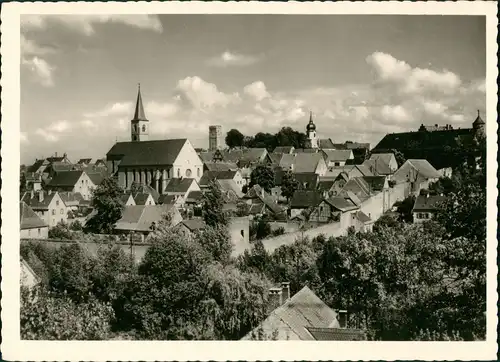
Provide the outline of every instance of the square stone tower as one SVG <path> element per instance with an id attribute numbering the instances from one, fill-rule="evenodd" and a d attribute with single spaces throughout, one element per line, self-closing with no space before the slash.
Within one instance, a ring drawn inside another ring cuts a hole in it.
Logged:
<path id="1" fill-rule="evenodd" d="M 219 149 L 223 148 L 222 147 L 223 142 L 222 129 L 221 125 L 213 125 L 209 126 L 209 150 L 212 151 Z"/>

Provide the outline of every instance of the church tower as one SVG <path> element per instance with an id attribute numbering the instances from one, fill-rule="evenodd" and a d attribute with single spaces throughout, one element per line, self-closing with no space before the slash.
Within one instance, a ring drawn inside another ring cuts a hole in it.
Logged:
<path id="1" fill-rule="evenodd" d="M 143 106 L 141 93 L 140 88 L 140 83 L 138 86 L 138 92 L 135 110 L 134 116 L 131 122 L 131 141 L 136 142 L 141 141 L 145 141 L 149 140 L 149 122 L 146 118 Z"/>
<path id="2" fill-rule="evenodd" d="M 473 126 L 474 138 L 477 139 L 481 139 L 485 138 L 486 133 L 485 130 L 485 123 L 482 119 L 480 115 L 480 111 L 478 109 L 477 113 L 478 113 L 476 120 L 473 122 Z"/>
<path id="3" fill-rule="evenodd" d="M 307 134 L 306 132 L 307 138 L 306 147 L 308 148 L 317 149 L 318 147 L 318 140 L 316 132 L 316 127 L 313 121 L 312 114 L 312 112 L 310 112 L 310 118 L 309 122 L 306 127 Z"/>

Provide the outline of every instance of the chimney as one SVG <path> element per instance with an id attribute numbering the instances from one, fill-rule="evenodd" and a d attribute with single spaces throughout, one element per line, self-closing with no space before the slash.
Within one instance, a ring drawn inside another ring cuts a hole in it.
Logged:
<path id="1" fill-rule="evenodd" d="M 39 202 L 43 202 L 44 198 L 44 192 L 45 191 L 41 190 L 39 192 Z"/>
<path id="2" fill-rule="evenodd" d="M 273 287 L 269 289 L 269 300 L 272 311 L 282 305 L 283 301 L 282 296 L 282 288 Z"/>
<path id="3" fill-rule="evenodd" d="M 283 299 L 283 303 L 290 299 L 290 282 L 282 282 L 281 284 Z"/>
<path id="4" fill-rule="evenodd" d="M 337 319 L 339 323 L 339 327 L 342 328 L 347 328 L 347 311 L 345 310 L 338 310 L 337 313 Z"/>

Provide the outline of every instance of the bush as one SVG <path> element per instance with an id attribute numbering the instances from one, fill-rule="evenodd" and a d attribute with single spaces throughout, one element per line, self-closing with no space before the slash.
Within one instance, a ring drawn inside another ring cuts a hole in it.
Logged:
<path id="1" fill-rule="evenodd" d="M 272 235 L 275 236 L 283 235 L 285 232 L 285 228 L 281 226 L 282 227 L 279 227 L 272 231 Z"/>
<path id="2" fill-rule="evenodd" d="M 70 230 L 75 231 L 81 231 L 83 230 L 83 226 L 79 220 L 74 220 L 70 225 Z"/>
<path id="3" fill-rule="evenodd" d="M 50 229 L 49 228 L 48 236 L 50 239 L 71 240 L 72 240 L 72 234 L 68 227 L 69 226 L 65 223 L 61 222 L 54 227 Z"/>
<path id="4" fill-rule="evenodd" d="M 75 304 L 70 298 L 64 296 L 58 297 L 40 288 L 35 288 L 31 290 L 22 287 L 21 292 L 20 320 L 21 328 L 21 339 L 34 340 L 103 340 L 108 338 L 111 324 L 114 314 L 111 306 L 101 303 L 94 299 L 90 299 L 87 303 Z"/>

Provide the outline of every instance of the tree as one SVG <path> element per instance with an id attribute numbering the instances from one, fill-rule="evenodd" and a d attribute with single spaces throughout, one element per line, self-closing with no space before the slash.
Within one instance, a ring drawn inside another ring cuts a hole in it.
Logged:
<path id="1" fill-rule="evenodd" d="M 254 221 L 251 226 L 250 235 L 251 239 L 261 240 L 266 238 L 272 234 L 271 227 L 268 221 L 264 218 L 258 218 L 260 219 Z"/>
<path id="2" fill-rule="evenodd" d="M 209 183 L 209 189 L 203 196 L 204 202 L 203 200 L 202 212 L 205 223 L 209 226 L 215 227 L 228 224 L 228 218 L 223 209 L 224 202 L 222 193 L 218 184 L 214 180 Z"/>
<path id="3" fill-rule="evenodd" d="M 86 226 L 93 231 L 97 233 L 111 233 L 117 221 L 121 218 L 123 207 L 121 200 L 122 191 L 116 182 L 113 178 L 105 178 L 100 185 L 99 185 L 93 190 L 92 197 L 92 204 L 97 212 L 98 213 L 88 221 Z"/>
<path id="4" fill-rule="evenodd" d="M 393 205 L 397 207 L 397 211 L 400 215 L 400 220 L 406 222 L 410 223 L 413 222 L 413 216 L 412 212 L 415 202 L 415 196 L 411 195 L 407 197 L 402 201 L 397 202 Z"/>
<path id="5" fill-rule="evenodd" d="M 277 146 L 292 146 L 296 148 L 305 148 L 305 145 L 307 137 L 304 133 L 293 130 L 291 127 L 283 127 L 275 136 Z"/>
<path id="6" fill-rule="evenodd" d="M 283 176 L 281 187 L 281 191 L 283 196 L 287 198 L 288 201 L 299 188 L 300 184 L 299 183 L 294 177 L 292 172 L 288 170 Z"/>
<path id="7" fill-rule="evenodd" d="M 27 191 L 27 185 L 25 173 L 24 172 L 20 174 L 20 193 L 21 195 L 25 192 Z"/>
<path id="8" fill-rule="evenodd" d="M 244 144 L 244 135 L 239 131 L 235 129 L 231 129 L 227 134 L 225 139 L 226 145 L 230 148 L 242 147 Z"/>
<path id="9" fill-rule="evenodd" d="M 59 222 L 56 226 L 50 229 L 48 233 L 48 237 L 51 239 L 71 240 L 73 237 L 69 227 L 66 223 L 62 222 Z"/>
<path id="10" fill-rule="evenodd" d="M 203 230 L 195 235 L 195 240 L 204 247 L 207 252 L 212 256 L 214 260 L 224 265 L 228 264 L 230 260 L 233 247 L 227 226 L 221 224 L 214 226 L 208 226 Z"/>
<path id="11" fill-rule="evenodd" d="M 268 194 L 275 185 L 274 178 L 274 173 L 271 168 L 264 165 L 259 165 L 251 172 L 250 179 L 250 187 L 255 186 L 253 185 L 258 185 L 264 189 Z"/>
<path id="12" fill-rule="evenodd" d="M 236 215 L 240 217 L 249 215 L 250 207 L 251 206 L 246 203 L 247 202 L 242 201 L 238 202 L 236 206 L 237 206 Z"/>

